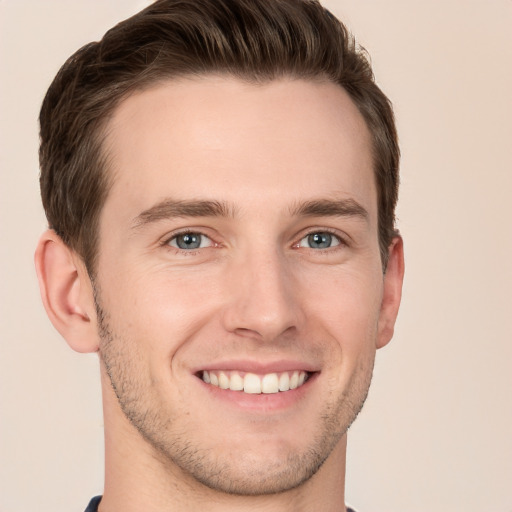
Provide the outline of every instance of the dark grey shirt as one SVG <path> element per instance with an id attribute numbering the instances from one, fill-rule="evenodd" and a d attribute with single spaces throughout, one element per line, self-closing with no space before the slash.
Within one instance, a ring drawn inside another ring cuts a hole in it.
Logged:
<path id="1" fill-rule="evenodd" d="M 86 512 L 97 512 L 98 508 L 98 506 L 101 500 L 101 496 L 95 496 L 90 502 L 88 506 L 85 511 Z M 353 509 L 347 508 L 347 512 L 355 512 Z"/>

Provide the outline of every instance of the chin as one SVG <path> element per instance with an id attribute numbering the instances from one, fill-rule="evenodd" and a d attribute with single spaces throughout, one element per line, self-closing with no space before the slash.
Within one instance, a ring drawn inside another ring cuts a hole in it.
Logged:
<path id="1" fill-rule="evenodd" d="M 320 446 L 309 448 L 303 452 L 290 450 L 271 454 L 259 451 L 246 452 L 229 450 L 217 455 L 214 450 L 194 450 L 189 446 L 178 453 L 171 453 L 167 450 L 159 452 L 173 467 L 177 466 L 197 482 L 213 490 L 224 493 L 241 496 L 258 496 L 282 493 L 300 486 L 314 476 L 333 450 L 336 443 L 331 439 L 332 446 Z M 175 439 L 178 444 L 182 444 L 179 439 Z"/>

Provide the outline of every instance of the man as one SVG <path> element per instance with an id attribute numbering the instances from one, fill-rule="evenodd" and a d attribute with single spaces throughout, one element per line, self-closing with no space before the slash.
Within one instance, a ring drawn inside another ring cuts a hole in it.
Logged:
<path id="1" fill-rule="evenodd" d="M 104 401 L 106 466 L 104 495 L 92 500 L 87 511 L 194 511 L 198 510 L 345 511 L 344 485 L 347 430 L 363 405 L 369 387 L 376 350 L 390 341 L 399 305 L 403 275 L 403 244 L 394 226 L 399 152 L 391 106 L 374 82 L 369 64 L 341 23 L 313 0 L 160 0 L 107 32 L 101 42 L 88 44 L 68 60 L 51 85 L 41 109 L 41 191 L 50 229 L 41 237 L 35 256 L 43 301 L 52 322 L 74 350 L 99 353 Z"/>

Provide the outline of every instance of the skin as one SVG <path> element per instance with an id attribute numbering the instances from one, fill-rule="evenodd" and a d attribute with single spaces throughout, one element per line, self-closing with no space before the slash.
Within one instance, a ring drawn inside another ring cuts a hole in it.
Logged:
<path id="1" fill-rule="evenodd" d="M 377 235 L 377 196 L 373 174 L 369 134 L 361 115 L 343 89 L 331 83 L 284 79 L 257 86 L 230 78 L 210 76 L 161 84 L 124 100 L 109 123 L 105 145 L 110 159 L 113 185 L 101 214 L 98 268 L 92 284 L 80 260 L 49 231 L 42 239 L 36 256 L 45 304 L 54 323 L 77 351 L 99 350 L 102 372 L 106 441 L 106 484 L 100 511 L 121 510 L 242 510 L 344 511 L 345 433 L 364 403 L 370 383 L 376 349 L 390 341 L 399 304 L 403 272 L 402 241 L 397 237 L 391 245 L 387 272 L 383 274 Z M 311 379 L 299 389 L 274 395 L 247 395 L 206 385 L 198 376 L 203 369 L 267 372 L 282 369 L 307 369 Z M 201 247 L 190 250 L 177 247 L 183 233 L 201 234 Z M 332 236 L 326 247 L 311 246 L 311 234 Z M 52 295 L 52 283 L 63 280 L 68 283 Z"/>

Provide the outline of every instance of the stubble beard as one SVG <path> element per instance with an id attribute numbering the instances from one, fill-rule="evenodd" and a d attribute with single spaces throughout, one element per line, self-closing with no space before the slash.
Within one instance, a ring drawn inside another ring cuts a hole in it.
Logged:
<path id="1" fill-rule="evenodd" d="M 153 449 L 155 457 L 168 472 L 175 475 L 176 468 L 196 481 L 215 491 L 240 496 L 258 496 L 281 493 L 299 487 L 315 475 L 332 452 L 361 410 L 368 394 L 373 370 L 373 360 L 354 374 L 344 393 L 326 406 L 318 421 L 318 434 L 307 449 L 300 453 L 292 452 L 283 457 L 263 461 L 257 454 L 257 447 L 248 447 L 247 452 L 237 454 L 236 465 L 228 453 L 224 458 L 221 454 L 197 446 L 190 437 L 190 433 L 179 428 L 179 420 L 167 409 L 160 407 L 152 394 L 150 379 L 144 382 L 144 368 L 140 366 L 141 357 L 134 351 L 138 346 L 116 336 L 110 325 L 108 313 L 101 306 L 98 290 L 94 289 L 100 341 L 100 356 L 122 411 L 131 424 Z"/>

